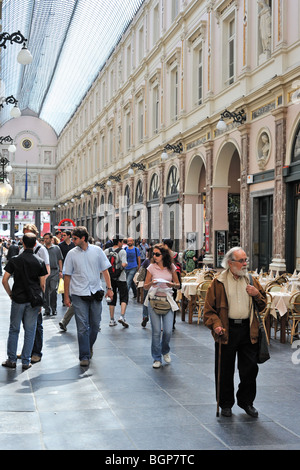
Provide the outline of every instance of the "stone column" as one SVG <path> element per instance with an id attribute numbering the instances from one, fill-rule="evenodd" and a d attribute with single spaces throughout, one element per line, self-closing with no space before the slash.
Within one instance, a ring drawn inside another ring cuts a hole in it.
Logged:
<path id="1" fill-rule="evenodd" d="M 183 252 L 185 248 L 185 222 L 184 224 L 185 216 L 185 188 L 186 182 L 185 177 L 186 155 L 181 154 L 179 158 L 179 185 L 180 189 L 179 190 L 179 205 L 181 210 L 180 212 L 182 215 L 182 226 L 181 239 L 179 245 L 179 251 Z"/>
<path id="2" fill-rule="evenodd" d="M 163 237 L 165 225 L 164 221 L 163 212 L 164 197 L 165 191 L 165 163 L 161 162 L 160 162 L 158 166 L 158 175 L 160 176 L 160 180 L 159 187 L 160 185 L 159 202 L 159 222 L 160 226 L 159 237 L 160 241 Z"/>
<path id="3" fill-rule="evenodd" d="M 213 141 L 210 140 L 205 143 L 206 153 L 206 221 L 206 225 L 208 226 L 209 240 L 209 252 L 206 251 L 204 261 L 206 265 L 214 265 L 213 244 L 213 194 L 212 190 L 213 180 Z"/>
<path id="4" fill-rule="evenodd" d="M 15 229 L 15 210 L 10 210 L 10 238 L 14 239 Z"/>
<path id="5" fill-rule="evenodd" d="M 247 178 L 249 171 L 249 125 L 245 124 L 240 126 L 239 130 L 241 134 L 241 152 L 240 193 L 240 245 L 244 250 L 249 257 L 250 255 L 251 245 L 250 240 L 251 234 L 249 229 L 250 227 L 250 189 L 247 183 Z"/>
<path id="6" fill-rule="evenodd" d="M 50 229 L 51 233 L 55 234 L 55 230 L 54 226 L 56 225 L 56 212 L 57 211 L 54 210 L 50 211 Z"/>
<path id="7" fill-rule="evenodd" d="M 283 107 L 276 110 L 272 113 L 275 118 L 275 173 L 274 188 L 273 211 L 273 255 L 272 262 L 269 267 L 270 270 L 285 272 L 286 270 L 285 250 L 286 232 L 286 186 L 283 175 L 283 168 L 285 164 L 286 150 L 286 108 Z"/>
<path id="8" fill-rule="evenodd" d="M 39 235 L 38 235 L 40 238 L 41 224 L 41 212 L 42 211 L 38 210 L 33 211 L 35 212 L 35 224 L 39 233 Z"/>

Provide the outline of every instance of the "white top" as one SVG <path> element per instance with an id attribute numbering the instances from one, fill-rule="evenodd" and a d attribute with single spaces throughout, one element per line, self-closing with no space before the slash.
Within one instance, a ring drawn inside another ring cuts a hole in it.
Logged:
<path id="1" fill-rule="evenodd" d="M 67 254 L 64 265 L 64 274 L 71 276 L 70 287 L 70 295 L 88 296 L 102 289 L 100 274 L 111 266 L 109 261 L 101 248 L 95 245 L 88 244 L 86 251 L 77 246 L 70 250 Z"/>

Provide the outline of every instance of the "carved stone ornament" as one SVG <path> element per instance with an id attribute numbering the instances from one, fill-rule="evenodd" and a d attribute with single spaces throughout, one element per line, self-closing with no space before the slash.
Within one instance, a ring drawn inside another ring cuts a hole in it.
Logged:
<path id="1" fill-rule="evenodd" d="M 271 139 L 269 133 L 265 130 L 260 133 L 257 143 L 257 158 L 258 166 L 260 170 L 265 170 L 265 169 L 270 157 L 271 143 Z"/>

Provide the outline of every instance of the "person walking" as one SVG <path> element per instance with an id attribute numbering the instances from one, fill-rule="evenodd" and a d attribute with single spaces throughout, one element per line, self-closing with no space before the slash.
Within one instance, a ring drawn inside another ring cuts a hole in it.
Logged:
<path id="1" fill-rule="evenodd" d="M 79 358 L 81 366 L 88 366 L 93 353 L 93 345 L 97 338 L 101 319 L 102 307 L 102 300 L 104 293 L 101 283 L 100 276 L 101 272 L 107 287 L 106 297 L 113 298 L 113 294 L 110 277 L 108 270 L 110 264 L 102 249 L 97 246 L 88 243 L 89 236 L 86 227 L 80 226 L 73 230 L 73 241 L 76 247 L 69 251 L 64 264 L 64 285 L 65 305 L 70 307 L 72 301 L 75 313 L 79 350 Z"/>
<path id="2" fill-rule="evenodd" d="M 10 245 L 8 249 L 7 256 L 7 260 L 9 261 L 13 256 L 17 256 L 19 253 L 19 248 L 15 240 L 12 240 Z"/>
<path id="3" fill-rule="evenodd" d="M 49 275 L 50 273 L 50 265 L 48 252 L 44 245 L 41 244 L 37 239 L 39 233 L 37 228 L 34 224 L 28 223 L 23 228 L 23 234 L 32 233 L 36 236 L 36 241 L 33 251 L 45 264 Z M 39 314 L 37 320 L 37 324 L 35 338 L 31 358 L 31 363 L 40 362 L 42 357 L 43 339 L 43 317 L 41 313 L 42 306 L 40 309 Z"/>
<path id="4" fill-rule="evenodd" d="M 63 257 L 60 249 L 58 245 L 53 244 L 53 234 L 49 232 L 44 234 L 44 245 L 48 252 L 49 257 L 50 269 L 50 275 L 46 278 L 45 301 L 44 305 L 45 309 L 44 315 L 49 317 L 52 312 L 52 315 L 57 315 L 57 290 L 59 279 L 62 278 Z"/>
<path id="5" fill-rule="evenodd" d="M 142 264 L 146 259 L 147 255 L 147 251 L 149 247 L 148 242 L 147 244 L 146 239 L 142 239 L 139 245 L 140 255 L 140 264 Z"/>
<path id="6" fill-rule="evenodd" d="M 258 417 L 258 412 L 253 405 L 256 394 L 256 379 L 258 372 L 257 360 L 258 348 L 259 322 L 254 312 L 253 303 L 254 298 L 260 312 L 266 307 L 266 293 L 257 280 L 253 277 L 253 285 L 249 285 L 249 278 L 247 268 L 247 257 L 245 251 L 240 247 L 234 247 L 227 252 L 223 260 L 222 265 L 225 269 L 218 277 L 213 280 L 207 292 L 204 308 L 203 320 L 205 325 L 211 330 L 215 341 L 215 374 L 217 387 L 219 346 L 222 350 L 220 372 L 220 385 L 218 397 L 218 402 L 221 408 L 221 414 L 226 417 L 232 416 L 232 407 L 234 403 L 234 382 L 235 360 L 237 355 L 240 381 L 236 395 L 238 406 L 245 410 L 247 414 L 253 417 Z"/>
<path id="7" fill-rule="evenodd" d="M 2 269 L 2 257 L 4 253 L 3 244 L 3 242 L 1 238 L 0 240 L 0 276 L 2 277 L 3 274 Z"/>
<path id="8" fill-rule="evenodd" d="M 128 290 L 127 286 L 125 269 L 127 265 L 127 258 L 126 253 L 124 249 L 122 249 L 123 242 L 123 238 L 118 235 L 112 238 L 113 246 L 105 250 L 106 255 L 112 264 L 112 258 L 114 258 L 114 273 L 110 271 L 110 274 L 113 292 L 113 298 L 109 305 L 110 317 L 110 321 L 109 326 L 113 327 L 117 325 L 114 316 L 115 308 L 117 300 L 117 291 L 119 294 L 119 298 L 121 309 L 121 313 L 118 322 L 122 324 L 126 329 L 129 326 L 126 320 L 125 315 L 128 302 Z"/>
<path id="9" fill-rule="evenodd" d="M 170 250 L 161 244 L 156 244 L 153 248 L 153 257 L 150 264 L 147 269 L 147 273 L 145 281 L 144 288 L 149 291 L 145 301 L 150 317 L 152 332 L 152 336 L 151 351 L 153 359 L 153 368 L 160 368 L 162 364 L 162 356 L 167 364 L 171 363 L 170 348 L 170 341 L 172 333 L 173 319 L 173 311 L 179 308 L 173 298 L 173 288 L 179 288 L 179 283 L 177 273 L 171 257 Z M 156 298 L 160 299 L 164 303 L 168 303 L 165 313 L 158 314 L 152 302 Z M 163 334 L 160 333 L 163 328 Z"/>
<path id="10" fill-rule="evenodd" d="M 7 344 L 7 360 L 2 363 L 2 366 L 10 368 L 16 368 L 17 358 L 17 348 L 21 322 L 23 323 L 24 331 L 24 339 L 21 357 L 23 369 L 28 369 L 31 365 L 31 358 L 40 306 L 32 306 L 31 291 L 40 296 L 45 287 L 45 278 L 48 272 L 44 262 L 32 252 L 36 242 L 36 236 L 31 233 L 23 235 L 23 241 L 24 249 L 23 253 L 10 259 L 5 267 L 5 272 L 2 281 L 3 286 L 12 301 L 11 307 L 9 332 Z M 14 275 L 14 282 L 12 288 L 10 287 L 9 280 L 12 275 Z"/>
<path id="11" fill-rule="evenodd" d="M 134 277 L 137 271 L 139 270 L 141 262 L 140 253 L 139 249 L 134 245 L 134 240 L 130 236 L 127 240 L 127 246 L 125 249 L 127 257 L 127 267 L 125 268 L 126 272 L 126 277 L 128 292 L 128 294 L 131 287 L 133 292 L 133 297 L 136 298 L 137 296 L 137 289 L 133 280 Z"/>
<path id="12" fill-rule="evenodd" d="M 75 247 L 75 245 L 72 240 L 71 235 L 72 237 L 72 232 L 68 230 L 64 231 L 66 232 L 62 232 L 61 239 L 63 240 L 59 245 L 60 248 L 62 253 L 63 259 L 63 266 L 66 257 L 69 251 Z M 67 326 L 70 321 L 74 315 L 74 309 L 72 304 L 67 310 L 63 318 L 59 323 L 60 328 L 64 331 L 67 331 Z M 64 293 L 62 293 L 62 302 L 64 306 Z"/>

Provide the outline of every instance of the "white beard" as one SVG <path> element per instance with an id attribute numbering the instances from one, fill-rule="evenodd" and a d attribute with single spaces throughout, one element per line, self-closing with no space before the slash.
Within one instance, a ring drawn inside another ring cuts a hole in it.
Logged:
<path id="1" fill-rule="evenodd" d="M 234 267 L 233 269 L 233 273 L 238 276 L 241 277 L 247 277 L 248 275 L 248 271 L 247 267 L 246 267 L 239 269 L 238 269 Z"/>

